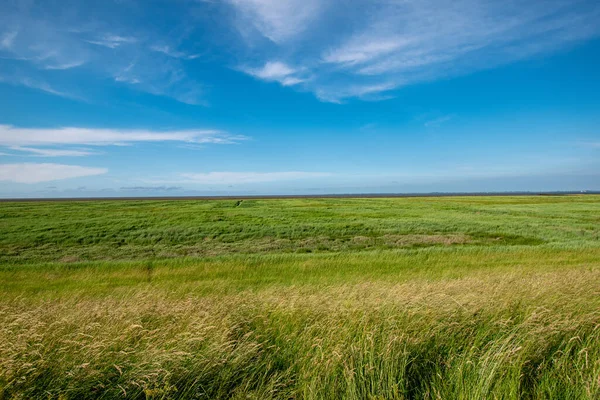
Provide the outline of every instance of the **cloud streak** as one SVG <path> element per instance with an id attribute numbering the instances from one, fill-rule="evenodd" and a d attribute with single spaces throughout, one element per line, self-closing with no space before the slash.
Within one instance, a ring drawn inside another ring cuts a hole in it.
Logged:
<path id="1" fill-rule="evenodd" d="M 65 70 L 75 68 L 81 66 L 85 64 L 85 61 L 81 60 L 80 61 L 76 61 L 68 62 L 60 64 L 48 65 L 44 67 L 47 70 Z"/>
<path id="2" fill-rule="evenodd" d="M 0 181 L 5 181 L 17 183 L 32 184 L 60 180 L 92 176 L 104 174 L 109 171 L 105 168 L 94 168 L 74 165 L 70 165 L 47 163 L 22 163 L 20 164 L 0 164 Z"/>
<path id="3" fill-rule="evenodd" d="M 65 13 L 39 0 L 30 0 L 37 12 L 27 12 L 15 2 L 9 2 L 0 13 L 0 55 L 17 73 L 15 77 L 0 69 L 7 83 L 26 86 L 59 96 L 82 100 L 63 87 L 66 74 L 78 72 L 102 81 L 108 77 L 116 84 L 193 105 L 206 105 L 207 89 L 219 90 L 218 85 L 203 81 L 202 68 L 191 69 L 203 63 L 219 63 L 223 69 L 232 67 L 257 79 L 312 93 L 323 102 L 343 103 L 349 99 L 380 100 L 392 97 L 404 86 L 462 75 L 557 51 L 600 35 L 600 3 L 589 0 L 559 0 L 524 2 L 517 0 L 353 0 L 348 8 L 333 0 L 239 0 L 176 2 L 173 13 L 164 16 L 159 7 L 148 7 L 142 19 L 136 7 L 100 7 L 92 13 L 76 1 L 65 0 L 63 8 L 73 8 L 73 13 Z M 173 29 L 148 24 L 152 18 L 158 18 Z"/>
<path id="4" fill-rule="evenodd" d="M 238 12 L 238 28 L 245 32 L 248 26 L 252 26 L 259 33 L 273 42 L 281 44 L 292 39 L 309 28 L 323 8 L 325 2 L 318 0 L 227 0 L 227 2 L 234 6 Z"/>
<path id="5" fill-rule="evenodd" d="M 32 0 L 29 6 L 20 5 L 20 0 L 0 6 L 0 27 L 7 26 L 7 31 L 0 30 L 0 58 L 7 61 L 0 66 L 0 75 L 5 77 L 4 81 L 10 84 L 25 86 L 51 94 L 82 101 L 82 96 L 72 96 L 64 86 L 69 81 L 63 78 L 73 69 L 83 70 L 90 82 L 111 78 L 116 82 L 135 90 L 171 98 L 190 105 L 205 105 L 203 85 L 189 76 L 184 64 L 198 57 L 193 54 L 174 50 L 177 40 L 156 27 L 149 24 L 137 14 L 127 14 L 128 7 L 106 4 L 94 9 L 93 15 L 81 2 L 66 0 L 57 7 L 38 0 Z M 154 47 L 149 43 L 162 43 Z M 102 15 L 111 17 L 104 21 Z"/>
<path id="6" fill-rule="evenodd" d="M 18 33 L 17 31 L 13 31 L 5 34 L 0 38 L 0 48 L 5 49 L 9 49 L 11 48 Z"/>
<path id="7" fill-rule="evenodd" d="M 77 150 L 57 149 L 37 148 L 13 146 L 9 149 L 16 151 L 30 153 L 34 156 L 41 157 L 77 157 L 88 156 L 96 153 L 86 150 Z"/>
<path id="8" fill-rule="evenodd" d="M 165 131 L 82 128 L 74 127 L 39 129 L 41 128 L 20 128 L 7 125 L 0 125 L 0 146 L 10 147 L 72 145 L 93 145 L 97 146 L 129 144 L 139 142 L 184 142 L 200 144 L 232 144 L 249 139 L 241 135 L 233 135 L 217 130 L 187 130 Z"/>
<path id="9" fill-rule="evenodd" d="M 453 119 L 455 117 L 454 113 L 449 115 L 445 115 L 435 118 L 431 119 L 427 121 L 423 124 L 426 128 L 436 128 Z"/>
<path id="10" fill-rule="evenodd" d="M 73 100 L 85 101 L 85 99 L 77 95 L 63 91 L 57 89 L 46 82 L 41 80 L 27 77 L 23 77 L 18 75 L 13 75 L 11 76 L 0 76 L 0 83 L 3 82 L 12 85 L 18 85 L 26 87 L 32 89 L 38 90 L 48 94 Z"/>
<path id="11" fill-rule="evenodd" d="M 329 177 L 333 175 L 331 173 L 317 172 L 289 171 L 287 172 L 220 172 L 198 173 L 184 173 L 181 176 L 186 183 L 218 185 L 247 184 L 302 180 Z"/>
<path id="12" fill-rule="evenodd" d="M 407 85 L 461 75 L 556 51 L 600 34 L 600 5 L 596 2 L 581 0 L 556 0 L 548 2 L 537 2 L 474 0 L 394 0 L 378 1 L 358 0 L 352 3 L 353 9 L 340 12 L 339 7 L 330 7 L 330 0 L 321 0 L 305 25 L 312 29 L 292 29 L 283 36 L 286 40 L 273 40 L 277 46 L 264 46 L 265 70 L 244 70 L 249 74 L 265 80 L 285 83 L 281 76 L 268 76 L 269 67 L 295 65 L 294 70 L 301 69 L 312 78 L 295 86 L 301 89 L 311 91 L 322 101 L 341 102 L 349 98 L 378 99 L 390 97 L 390 91 Z M 297 21 L 293 1 L 284 1 L 278 9 L 263 10 L 269 1 L 232 1 L 238 11 L 261 26 L 271 19 L 284 26 L 294 27 Z M 272 37 L 269 29 L 262 29 L 263 35 Z"/>
<path id="13" fill-rule="evenodd" d="M 117 35 L 104 35 L 106 36 L 92 40 L 87 40 L 88 43 L 109 48 L 114 49 L 123 45 L 132 44 L 137 42 L 137 39 L 130 37 L 125 37 Z"/>
<path id="14" fill-rule="evenodd" d="M 188 54 L 182 51 L 175 50 L 168 45 L 153 45 L 149 48 L 155 52 L 161 53 L 173 58 L 192 60 L 199 58 L 201 56 L 198 54 Z"/>
<path id="15" fill-rule="evenodd" d="M 259 79 L 267 81 L 275 81 L 280 83 L 284 86 L 292 86 L 303 82 L 305 79 L 300 77 L 300 71 L 284 63 L 277 61 L 270 61 L 260 68 L 247 68 L 243 70 L 249 74 Z"/>

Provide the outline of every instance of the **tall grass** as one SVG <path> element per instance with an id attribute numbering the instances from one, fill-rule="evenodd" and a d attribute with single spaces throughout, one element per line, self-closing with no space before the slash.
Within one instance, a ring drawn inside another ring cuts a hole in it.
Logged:
<path id="1" fill-rule="evenodd" d="M 261 202 L 230 207 L 228 202 L 182 203 L 183 211 L 165 202 L 113 203 L 15 203 L 0 209 L 0 226 L 13 237 L 0 236 L 0 248 L 12 251 L 0 257 L 0 399 L 490 399 L 600 399 L 600 218 L 598 198 L 554 198 L 487 198 L 423 200 L 395 199 Z M 211 229 L 250 236 L 227 247 L 222 237 L 210 245 L 215 254 L 207 258 L 172 256 Z M 260 241 L 275 231 L 292 247 L 259 247 Z M 166 239 L 147 246 L 139 239 L 150 231 Z M 287 251 L 303 244 L 314 253 Z M 262 227 L 260 221 L 279 221 L 275 227 Z M 120 248 L 110 235 L 126 242 Z M 207 222 L 213 216 L 227 221 Z M 109 249 L 105 260 L 99 248 Z M 314 232 L 321 234 L 306 245 Z M 92 212 L 83 220 L 87 206 Z"/>
<path id="2" fill-rule="evenodd" d="M 64 296 L 35 301 L 17 296 L 0 306 L 0 391 L 2 398 L 274 398 L 335 399 L 396 398 L 400 399 L 499 398 L 597 398 L 600 394 L 600 315 L 599 268 L 566 272 L 493 274 L 487 277 L 454 279 L 427 283 L 410 281 L 400 284 L 376 282 L 352 285 L 294 287 L 244 291 L 234 295 L 198 297 L 189 292 L 175 294 L 153 286 L 133 287 L 117 296 Z"/>
<path id="3" fill-rule="evenodd" d="M 478 197 L 434 198 L 245 200 L 237 206 L 235 200 L 205 201 L 125 201 L 46 203 L 0 203 L 0 263 L 66 262 L 160 258 L 202 257 L 232 254 L 248 254 L 337 252 L 451 246 L 472 246 L 489 247 L 550 244 L 587 245 L 600 243 L 600 196 L 566 196 L 554 197 L 533 196 L 529 197 Z"/>

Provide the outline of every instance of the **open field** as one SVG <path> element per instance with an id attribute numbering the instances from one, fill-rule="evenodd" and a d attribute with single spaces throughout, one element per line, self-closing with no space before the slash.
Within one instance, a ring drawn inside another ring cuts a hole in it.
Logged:
<path id="1" fill-rule="evenodd" d="M 0 205 L 0 399 L 170 398 L 342 399 L 600 399 L 600 196 L 525 197 L 483 197 L 176 201 L 18 202 Z"/>

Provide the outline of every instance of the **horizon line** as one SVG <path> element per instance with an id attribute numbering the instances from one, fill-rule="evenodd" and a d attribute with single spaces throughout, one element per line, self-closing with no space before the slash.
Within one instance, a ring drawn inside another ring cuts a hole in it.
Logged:
<path id="1" fill-rule="evenodd" d="M 89 197 L 62 197 L 0 198 L 0 202 L 42 202 L 46 201 L 50 202 L 65 201 L 107 201 L 166 200 L 242 200 L 297 199 L 344 198 L 348 199 L 357 198 L 407 198 L 430 197 L 476 197 L 495 196 L 499 197 L 504 196 L 539 196 L 584 195 L 600 195 L 600 190 L 581 190 L 579 191 L 495 191 L 487 192 L 483 191 L 473 192 L 425 192 L 403 193 L 358 193 L 336 194 L 292 194 L 254 195 L 209 195 L 171 196 L 109 196 L 103 197 L 99 196 Z"/>

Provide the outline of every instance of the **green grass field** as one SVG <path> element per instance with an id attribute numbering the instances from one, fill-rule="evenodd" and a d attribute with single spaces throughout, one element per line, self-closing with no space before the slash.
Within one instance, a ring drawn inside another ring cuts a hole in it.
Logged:
<path id="1" fill-rule="evenodd" d="M 488 197 L 160 201 L 18 202 L 0 204 L 0 399 L 226 399 L 600 399 L 600 196 L 533 196 L 529 197 Z"/>

